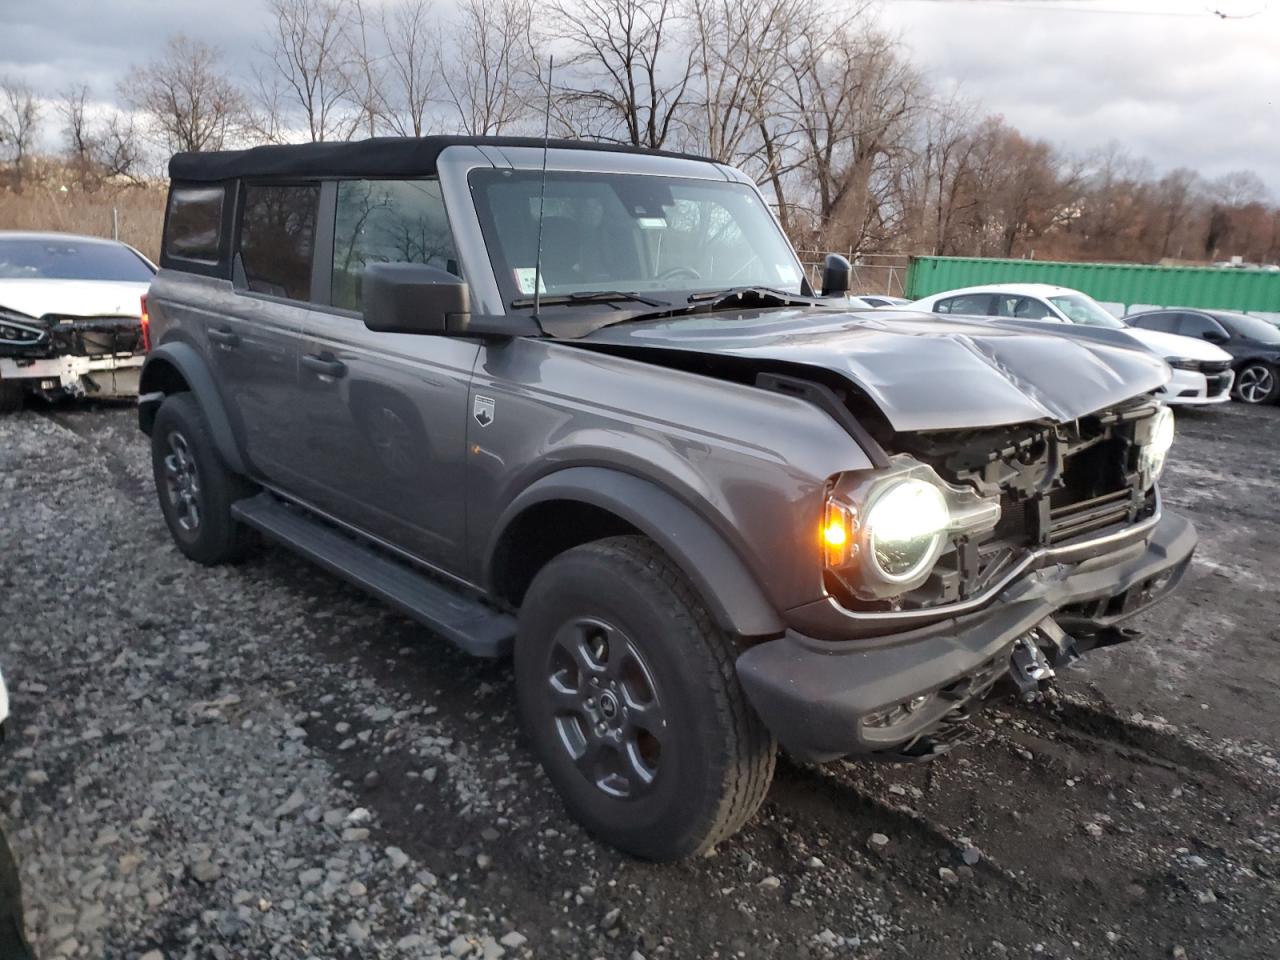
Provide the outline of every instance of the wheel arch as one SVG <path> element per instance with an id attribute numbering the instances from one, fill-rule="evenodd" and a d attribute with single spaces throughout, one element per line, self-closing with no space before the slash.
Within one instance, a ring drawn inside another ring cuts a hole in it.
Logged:
<path id="1" fill-rule="evenodd" d="M 149 436 L 158 410 L 165 396 L 182 392 L 193 394 L 207 421 L 217 452 L 229 469 L 240 474 L 245 473 L 245 465 L 235 440 L 235 435 L 214 379 L 205 360 L 190 344 L 181 341 L 162 344 L 149 353 L 141 372 L 139 386 L 139 428 Z"/>
<path id="2" fill-rule="evenodd" d="M 719 626 L 732 634 L 756 637 L 782 634 L 784 625 L 756 579 L 737 552 L 713 526 L 692 507 L 649 480 L 604 467 L 568 467 L 535 481 L 512 501 L 500 516 L 484 558 L 485 580 L 491 592 L 517 607 L 538 570 L 565 549 L 608 536 L 638 532 L 656 543 L 689 578 Z"/>

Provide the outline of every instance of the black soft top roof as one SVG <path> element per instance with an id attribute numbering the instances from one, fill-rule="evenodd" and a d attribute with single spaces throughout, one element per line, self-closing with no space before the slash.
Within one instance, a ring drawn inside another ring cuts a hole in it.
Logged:
<path id="1" fill-rule="evenodd" d="M 445 148 L 455 145 L 510 147 L 542 147 L 542 138 L 511 137 L 428 136 L 423 138 L 380 137 L 357 141 L 258 146 L 243 150 L 175 154 L 169 162 L 169 176 L 174 181 L 215 181 L 246 177 L 369 177 L 424 176 L 434 174 L 438 157 Z M 685 154 L 621 146 L 612 143 L 553 139 L 548 142 L 550 148 L 650 154 L 705 161 L 709 158 Z"/>

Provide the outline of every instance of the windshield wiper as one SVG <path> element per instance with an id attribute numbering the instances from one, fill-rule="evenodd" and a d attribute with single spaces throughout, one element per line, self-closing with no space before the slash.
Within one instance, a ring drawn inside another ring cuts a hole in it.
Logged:
<path id="1" fill-rule="evenodd" d="M 788 305 L 794 303 L 810 303 L 812 299 L 769 287 L 752 285 L 719 290 L 694 293 L 687 298 L 690 304 L 699 304 L 714 300 L 715 305 L 729 305 L 738 300 L 748 300 L 755 303 L 766 302 L 775 302 L 779 305 Z"/>
<path id="2" fill-rule="evenodd" d="M 567 317 L 562 314 L 555 318 L 551 332 L 555 335 L 572 338 L 582 336 L 608 326 L 624 323 L 662 319 L 740 308 L 802 306 L 814 306 L 817 302 L 814 298 L 793 294 L 763 286 L 745 286 L 691 294 L 685 304 L 654 303 L 655 309 L 645 310 L 624 310 L 601 317 L 597 315 L 586 317 L 586 323 L 567 323 Z M 643 303 L 650 302 L 636 294 L 587 294 L 607 300 L 616 297 Z M 542 298 L 542 302 L 572 303 L 574 295 L 552 298 Z M 513 302 L 513 306 L 532 305 L 533 298 L 523 298 Z"/>
<path id="3" fill-rule="evenodd" d="M 670 307 L 670 302 L 622 291 L 582 291 L 567 294 L 551 296 L 542 296 L 536 300 L 541 305 L 553 306 L 586 303 L 608 303 L 617 301 L 636 302 L 652 307 Z M 513 299 L 510 304 L 514 308 L 535 306 L 535 298 L 530 296 Z"/>

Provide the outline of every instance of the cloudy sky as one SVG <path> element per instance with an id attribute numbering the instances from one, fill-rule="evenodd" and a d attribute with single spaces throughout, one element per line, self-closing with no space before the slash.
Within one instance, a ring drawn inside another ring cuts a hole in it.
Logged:
<path id="1" fill-rule="evenodd" d="M 913 60 L 941 87 L 954 86 L 1021 129 L 1085 154 L 1114 140 L 1151 160 L 1158 170 L 1187 165 L 1210 177 L 1239 168 L 1255 169 L 1280 199 L 1280 143 L 1275 114 L 1280 94 L 1280 0 L 881 0 L 879 19 L 911 48 Z M 263 17 L 261 0 L 0 0 L 0 75 L 20 76 L 50 96 L 73 80 L 84 80 L 101 100 L 113 97 L 117 80 L 130 63 L 146 59 L 172 32 L 185 31 L 221 47 L 233 63 L 246 70 Z"/>
<path id="2" fill-rule="evenodd" d="M 890 0 L 882 5 L 881 18 L 914 50 L 913 60 L 941 86 L 954 85 L 1025 132 L 1085 153 L 1114 140 L 1149 159 L 1159 169 L 1186 165 L 1210 177 L 1241 168 L 1254 169 L 1280 197 L 1280 126 L 1275 115 L 1280 95 L 1280 0 L 952 0 Z M 1214 16 L 1214 9 L 1232 18 Z"/>

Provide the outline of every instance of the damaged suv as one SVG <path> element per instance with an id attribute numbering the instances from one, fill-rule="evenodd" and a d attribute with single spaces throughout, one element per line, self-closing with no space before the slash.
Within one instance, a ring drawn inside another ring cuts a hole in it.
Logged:
<path id="1" fill-rule="evenodd" d="M 966 717 L 1002 677 L 1033 693 L 1063 661 L 1133 635 L 1118 625 L 1173 590 L 1196 546 L 1192 525 L 1162 507 L 1157 481 L 1173 440 L 1172 414 L 1149 397 L 1170 375 L 1162 361 L 1109 331 L 1043 330 L 847 308 L 848 262 L 832 256 L 815 291 L 757 188 L 737 170 L 700 158 L 558 141 L 428 137 L 175 156 L 161 267 L 148 295 L 153 346 L 142 373 L 140 426 L 150 437 L 161 510 L 180 551 L 201 564 L 235 560 L 262 534 L 361 586 L 474 655 L 514 655 L 515 693 L 529 740 L 571 813 L 598 836 L 640 856 L 666 860 L 704 851 L 745 824 L 766 795 L 778 745 L 810 762 L 868 753 L 894 758 L 934 757 L 959 739 Z"/>

